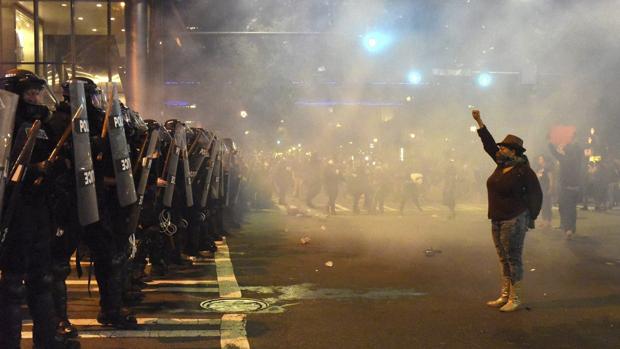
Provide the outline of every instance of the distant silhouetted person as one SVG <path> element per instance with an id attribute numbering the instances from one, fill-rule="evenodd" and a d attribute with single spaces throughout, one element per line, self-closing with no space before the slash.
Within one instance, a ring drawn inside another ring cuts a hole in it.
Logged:
<path id="1" fill-rule="evenodd" d="M 542 155 L 538 157 L 537 169 L 536 173 L 540 183 L 543 194 L 543 198 L 541 214 L 542 224 L 543 227 L 547 227 L 551 225 L 552 213 L 552 192 L 553 182 L 552 167 L 550 163 L 545 156 Z"/>
<path id="2" fill-rule="evenodd" d="M 558 185 L 559 199 L 560 227 L 564 232 L 567 238 L 570 239 L 576 231 L 577 210 L 576 209 L 581 193 L 584 155 L 580 147 L 573 143 L 557 147 L 549 143 L 549 149 L 551 153 L 559 162 L 559 187 Z"/>

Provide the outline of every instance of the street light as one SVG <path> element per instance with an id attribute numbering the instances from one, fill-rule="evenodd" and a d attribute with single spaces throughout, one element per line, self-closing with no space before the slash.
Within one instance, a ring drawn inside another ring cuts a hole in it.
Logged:
<path id="1" fill-rule="evenodd" d="M 414 71 L 416 70 L 409 72 L 408 77 L 408 82 L 411 84 L 417 85 L 421 83 L 422 81 L 422 74 L 418 71 Z"/>
<path id="2" fill-rule="evenodd" d="M 493 83 L 493 78 L 491 75 L 491 74 L 484 72 L 485 73 L 480 73 L 477 78 L 477 82 L 479 86 L 485 88 L 489 86 Z"/>
<path id="3" fill-rule="evenodd" d="M 366 34 L 362 37 L 362 45 L 370 54 L 379 53 L 383 51 L 390 46 L 393 41 L 392 37 L 384 32 L 374 31 L 375 32 L 370 32 Z"/>

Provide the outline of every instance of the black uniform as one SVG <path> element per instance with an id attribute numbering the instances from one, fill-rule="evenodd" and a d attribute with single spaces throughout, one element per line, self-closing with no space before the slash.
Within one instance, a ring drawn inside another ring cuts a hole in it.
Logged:
<path id="1" fill-rule="evenodd" d="M 100 137 L 105 115 L 101 109 L 88 110 L 95 171 L 95 181 L 99 211 L 100 221 L 85 227 L 84 240 L 88 246 L 94 263 L 96 277 L 100 293 L 100 303 L 101 311 L 97 319 L 100 323 L 121 328 L 135 328 L 136 320 L 122 306 L 122 297 L 123 275 L 129 255 L 129 247 L 127 227 L 128 210 L 121 209 L 113 181 L 114 175 L 111 152 L 108 138 L 104 139 Z"/>
<path id="2" fill-rule="evenodd" d="M 49 112 L 46 107 L 28 103 L 22 98 L 21 94 L 29 89 L 35 88 L 41 90 L 46 83 L 30 72 L 18 71 L 10 78 L 20 79 L 11 91 L 20 94 L 20 98 L 16 115 L 12 161 L 14 162 L 25 141 L 26 133 L 35 120 L 42 120 L 43 124 L 37 136 L 29 167 L 24 179 L 20 194 L 14 202 L 3 201 L 6 204 L 12 205 L 15 213 L 7 224 L 8 232 L 3 248 L 3 254 L 0 258 L 0 270 L 2 274 L 0 281 L 0 348 L 14 349 L 20 347 L 22 318 L 21 304 L 25 296 L 34 324 L 33 333 L 35 348 L 54 348 L 59 344 L 55 339 L 56 322 L 54 315 L 51 288 L 52 281 L 50 243 L 52 235 L 49 188 L 49 181 L 44 181 L 38 186 L 34 181 L 45 174 L 37 170 L 36 164 L 46 160 L 53 147 L 55 135 L 47 123 Z M 11 192 L 15 187 L 8 186 L 7 198 L 11 197 Z"/>

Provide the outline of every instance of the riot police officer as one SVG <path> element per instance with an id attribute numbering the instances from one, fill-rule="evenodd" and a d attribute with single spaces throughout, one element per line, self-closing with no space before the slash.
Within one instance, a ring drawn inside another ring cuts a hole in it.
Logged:
<path id="1" fill-rule="evenodd" d="M 122 294 L 123 276 L 129 248 L 125 229 L 126 225 L 124 219 L 127 215 L 127 211 L 120 208 L 114 187 L 115 183 L 110 142 L 109 137 L 103 137 L 102 131 L 105 126 L 105 113 L 101 99 L 101 94 L 96 84 L 90 79 L 80 77 L 76 79 L 84 82 L 90 137 L 95 173 L 95 183 L 100 220 L 83 228 L 84 232 L 82 239 L 87 246 L 94 264 L 94 269 L 99 289 L 100 303 L 101 310 L 97 318 L 100 323 L 122 329 L 135 329 L 137 321 L 122 304 Z M 69 84 L 65 84 L 64 89 L 68 90 Z"/>
<path id="2" fill-rule="evenodd" d="M 46 87 L 46 82 L 31 72 L 17 69 L 8 71 L 0 81 L 0 87 L 20 95 L 16 113 L 12 162 L 16 160 L 27 141 L 26 136 L 40 121 L 41 128 L 36 134 L 30 133 L 30 137 L 36 137 L 30 160 L 26 165 L 27 172 L 23 178 L 19 195 L 12 195 L 11 191 L 20 190 L 16 184 L 8 188 L 7 196 L 12 198 L 4 201 L 3 230 L 6 234 L 0 259 L 0 269 L 2 273 L 0 281 L 0 348 L 20 348 L 21 326 L 21 301 L 26 297 L 34 325 L 33 330 L 33 339 L 35 348 L 53 348 L 65 346 L 64 339 L 55 337 L 56 322 L 51 290 L 52 281 L 50 243 L 53 234 L 50 213 L 49 181 L 43 181 L 37 185 L 37 179 L 45 176 L 43 165 L 50 153 L 57 138 L 49 124 L 50 108 L 43 103 L 44 98 L 54 101 L 53 96 Z M 9 215 L 9 210 L 15 213 Z"/>

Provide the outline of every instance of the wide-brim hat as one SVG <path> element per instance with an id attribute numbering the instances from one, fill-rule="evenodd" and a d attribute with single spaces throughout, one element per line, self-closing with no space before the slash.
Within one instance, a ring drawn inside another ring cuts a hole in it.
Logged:
<path id="1" fill-rule="evenodd" d="M 502 142 L 497 143 L 498 146 L 502 146 L 510 148 L 517 151 L 524 152 L 527 150 L 523 147 L 523 140 L 520 138 L 514 135 L 508 134 L 504 139 Z"/>

